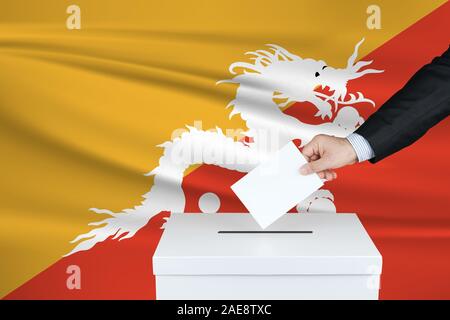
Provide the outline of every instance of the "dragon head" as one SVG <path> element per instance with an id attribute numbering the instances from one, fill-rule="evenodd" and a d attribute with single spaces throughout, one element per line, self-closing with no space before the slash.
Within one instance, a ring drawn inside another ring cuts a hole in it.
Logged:
<path id="1" fill-rule="evenodd" d="M 361 102 L 369 102 L 373 104 L 372 100 L 366 99 L 359 91 L 357 95 L 349 93 L 350 99 L 345 101 L 347 94 L 347 82 L 360 77 L 366 74 L 383 72 L 383 70 L 367 69 L 362 70 L 360 69 L 372 63 L 372 61 L 360 61 L 355 63 L 358 53 L 358 49 L 364 40 L 363 38 L 355 47 L 353 54 L 349 57 L 346 68 L 335 68 L 328 65 L 322 60 L 316 60 L 308 58 L 304 59 L 291 53 L 285 49 L 277 45 L 272 44 L 266 45 L 271 49 L 265 50 L 259 50 L 245 53 L 253 56 L 254 63 L 238 62 L 232 64 L 229 69 L 232 74 L 237 74 L 236 69 L 239 68 L 245 69 L 243 73 L 235 77 L 239 83 L 241 78 L 257 76 L 265 81 L 259 83 L 264 83 L 264 90 L 268 88 L 274 92 L 276 98 L 285 100 L 278 106 L 282 107 L 292 102 L 300 102 L 309 101 L 314 103 L 319 98 L 325 101 L 333 101 L 336 108 L 340 104 L 349 104 Z"/>
<path id="2" fill-rule="evenodd" d="M 364 39 L 356 44 L 353 54 L 348 59 L 346 68 L 336 68 L 326 65 L 326 63 L 322 61 L 318 61 L 316 65 L 317 70 L 314 74 L 316 81 L 316 90 L 319 86 L 322 89 L 328 89 L 329 95 L 315 93 L 315 95 L 328 100 L 330 99 L 334 101 L 336 105 L 339 103 L 349 103 L 348 101 L 344 101 L 347 95 L 347 85 L 348 81 L 361 77 L 366 74 L 383 72 L 383 70 L 369 69 L 360 70 L 362 68 L 369 65 L 373 62 L 371 61 L 359 61 L 355 63 L 358 53 L 359 46 L 363 43 Z M 366 101 L 368 100 L 363 98 L 362 94 L 358 93 L 359 99 L 356 99 L 354 95 L 350 95 L 352 99 L 351 103 L 362 102 L 362 100 Z"/>

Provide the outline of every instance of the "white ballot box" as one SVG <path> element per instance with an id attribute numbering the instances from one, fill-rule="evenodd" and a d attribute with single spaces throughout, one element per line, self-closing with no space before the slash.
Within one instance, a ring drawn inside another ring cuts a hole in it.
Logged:
<path id="1" fill-rule="evenodd" d="M 382 265 L 382 257 L 368 235 L 356 214 L 286 214 L 263 231 L 249 214 L 222 213 L 210 214 L 200 214 L 179 213 L 171 215 L 165 226 L 164 232 L 153 257 L 153 269 L 156 280 L 156 299 L 377 299 Z"/>

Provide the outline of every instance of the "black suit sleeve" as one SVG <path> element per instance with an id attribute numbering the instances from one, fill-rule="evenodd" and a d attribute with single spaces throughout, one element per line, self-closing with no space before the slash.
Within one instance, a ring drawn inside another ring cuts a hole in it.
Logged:
<path id="1" fill-rule="evenodd" d="M 392 154 L 413 143 L 426 133 L 429 129 L 449 115 L 450 107 L 450 47 L 442 56 L 434 58 L 432 62 L 421 68 L 407 83 L 404 87 L 390 98 L 380 109 L 370 116 L 364 124 L 355 131 L 366 139 L 374 150 L 375 157 L 369 161 L 374 163 Z"/>

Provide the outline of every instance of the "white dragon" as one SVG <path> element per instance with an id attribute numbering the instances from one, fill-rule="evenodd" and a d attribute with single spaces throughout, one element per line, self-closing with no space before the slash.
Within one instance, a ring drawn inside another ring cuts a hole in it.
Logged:
<path id="1" fill-rule="evenodd" d="M 206 163 L 241 172 L 248 172 L 280 147 L 295 139 L 301 139 L 301 145 L 305 144 L 318 134 L 326 134 L 343 137 L 354 131 L 364 121 L 352 104 L 367 102 L 375 105 L 373 101 L 364 97 L 360 92 L 347 94 L 347 82 L 366 74 L 383 72 L 383 70 L 367 69 L 359 70 L 373 61 L 360 61 L 355 63 L 359 47 L 364 39 L 355 46 L 353 54 L 349 57 L 346 68 L 335 68 L 327 66 L 325 62 L 302 58 L 289 52 L 280 46 L 269 44 L 268 49 L 245 53 L 252 56 L 252 62 L 238 62 L 231 64 L 229 70 L 234 76 L 231 80 L 218 81 L 238 84 L 236 96 L 227 107 L 233 107 L 229 118 L 238 113 L 245 122 L 248 129 L 244 134 L 253 141 L 247 144 L 225 135 L 219 127 L 214 131 L 205 131 L 191 127 L 179 136 L 160 145 L 164 150 L 158 166 L 147 175 L 154 175 L 154 182 L 150 191 L 143 195 L 144 199 L 141 204 L 131 209 L 126 209 L 119 213 L 92 208 L 93 212 L 110 215 L 106 219 L 88 224 L 97 227 L 75 238 L 72 243 L 79 242 L 68 255 L 88 249 L 110 237 L 121 240 L 134 236 L 137 231 L 146 225 L 152 217 L 163 211 L 176 212 L 184 212 L 185 204 L 185 196 L 181 186 L 185 171 L 192 165 Z M 315 116 L 324 119 L 336 115 L 333 121 L 326 121 L 317 125 L 308 124 L 286 114 L 280 109 L 293 102 L 308 102 L 313 104 L 318 110 Z M 333 201 L 333 195 L 327 190 L 319 190 L 297 206 L 297 211 L 336 211 Z M 315 91 L 318 86 L 324 88 L 328 87 L 329 95 Z"/>

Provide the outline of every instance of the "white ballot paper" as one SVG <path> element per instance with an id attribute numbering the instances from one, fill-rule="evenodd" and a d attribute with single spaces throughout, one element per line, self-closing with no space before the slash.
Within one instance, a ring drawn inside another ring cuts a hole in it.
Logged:
<path id="1" fill-rule="evenodd" d="M 307 162 L 296 145 L 292 141 L 275 153 L 275 155 L 255 168 L 230 187 L 231 188 L 261 227 L 266 228 L 291 209 L 321 187 L 324 184 L 317 174 L 313 174 L 305 176 L 301 175 L 299 171 L 300 167 Z"/>

